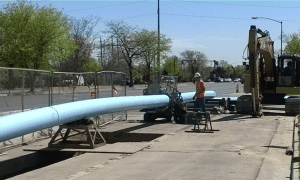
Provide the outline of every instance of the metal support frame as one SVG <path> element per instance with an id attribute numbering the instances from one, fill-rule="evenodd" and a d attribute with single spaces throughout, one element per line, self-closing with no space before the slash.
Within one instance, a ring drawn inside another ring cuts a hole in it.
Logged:
<path id="1" fill-rule="evenodd" d="M 191 132 L 204 133 L 215 133 L 213 132 L 218 130 L 213 130 L 210 116 L 210 112 L 202 112 L 196 111 L 198 112 L 191 111 L 187 111 L 186 121 L 194 121 L 194 127 Z M 204 127 L 202 130 L 200 127 L 202 124 Z M 209 127 L 210 124 L 210 129 Z M 187 130 L 186 132 L 188 132 Z M 205 123 L 202 123 L 203 122 Z"/>
<path id="2" fill-rule="evenodd" d="M 96 125 L 91 124 L 93 125 L 60 125 L 58 130 L 48 144 L 49 147 L 66 148 L 71 148 L 90 149 L 96 148 L 98 147 L 106 144 L 106 142 Z M 83 140 L 79 140 L 83 138 L 80 138 L 70 140 L 67 139 L 71 137 L 82 135 L 86 136 L 86 141 Z M 66 129 L 66 133 L 64 135 L 62 132 L 63 129 Z M 70 135 L 71 131 L 77 132 Z M 56 139 L 59 134 L 60 138 Z M 99 143 L 99 140 L 103 142 Z"/>

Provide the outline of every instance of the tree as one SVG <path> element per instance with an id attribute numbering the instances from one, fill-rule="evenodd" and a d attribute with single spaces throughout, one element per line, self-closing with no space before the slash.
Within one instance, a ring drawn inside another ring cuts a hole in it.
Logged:
<path id="1" fill-rule="evenodd" d="M 232 78 L 234 70 L 233 71 L 231 64 L 230 66 L 229 64 L 224 67 L 224 68 L 226 72 L 226 77 L 228 77 Z"/>
<path id="2" fill-rule="evenodd" d="M 179 54 L 183 57 L 182 58 L 183 62 L 185 62 L 187 69 L 188 67 L 189 73 L 188 71 L 189 80 L 191 80 L 196 72 L 198 72 L 203 75 L 205 67 L 207 67 L 208 60 L 204 53 L 197 51 L 186 50 L 183 52 Z"/>
<path id="3" fill-rule="evenodd" d="M 84 65 L 84 67 L 83 67 L 85 72 L 94 72 L 98 71 L 97 72 L 102 70 L 102 67 L 98 64 L 96 60 L 92 58 L 88 59 L 87 59 Z"/>
<path id="4" fill-rule="evenodd" d="M 245 73 L 245 67 L 242 65 L 238 65 L 235 67 L 236 77 L 243 78 L 243 77 Z"/>
<path id="5" fill-rule="evenodd" d="M 224 69 L 226 73 L 225 72 L 224 77 L 228 77 L 232 76 L 233 70 L 231 64 L 230 66 L 228 62 L 224 60 L 220 60 L 219 63 L 219 67 L 223 68 Z"/>
<path id="6" fill-rule="evenodd" d="M 227 74 L 225 69 L 221 67 L 219 67 L 215 68 L 212 72 L 211 70 L 210 76 L 211 78 L 218 77 L 224 78 L 227 77 Z"/>
<path id="7" fill-rule="evenodd" d="M 1 12 L 0 18 L 1 24 L 0 23 L 1 43 L 0 54 L 2 63 L 7 66 L 36 69 L 51 69 L 51 60 L 54 58 L 68 57 L 76 47 L 69 34 L 70 27 L 69 26 L 63 17 L 62 13 L 56 10 L 52 7 L 43 7 L 39 8 L 37 5 L 33 5 L 25 1 L 17 1 L 17 3 L 7 4 L 5 8 Z"/>
<path id="8" fill-rule="evenodd" d="M 76 47 L 70 35 L 69 36 L 70 27 L 61 13 L 51 6 L 48 7 L 44 6 L 41 8 L 26 1 L 21 0 L 14 3 L 9 3 L 0 11 L 0 35 L 1 39 L 0 52 L 0 60 L 2 65 L 12 67 L 17 67 L 35 69 L 44 69 L 48 70 L 51 69 L 51 60 L 67 57 L 71 54 Z M 36 73 L 30 73 L 31 79 L 31 91 L 33 91 L 35 81 Z"/>
<path id="9" fill-rule="evenodd" d="M 228 63 L 228 62 L 224 60 L 220 60 L 218 63 L 219 67 L 225 68 L 230 65 Z"/>
<path id="10" fill-rule="evenodd" d="M 129 73 L 130 79 L 130 85 L 128 86 L 132 87 L 133 85 L 133 79 L 132 81 L 133 73 L 133 62 L 139 58 L 143 51 L 143 49 L 140 45 L 139 41 L 139 37 L 138 28 L 134 26 L 129 25 L 123 21 L 111 21 L 106 23 L 107 29 L 103 32 L 117 37 L 120 43 L 120 50 L 122 54 L 124 60 L 128 66 Z"/>
<path id="11" fill-rule="evenodd" d="M 151 31 L 144 29 L 143 30 L 139 32 L 137 37 L 136 40 L 141 48 L 142 48 L 140 58 L 139 60 L 145 64 L 146 70 L 146 80 L 148 81 L 150 80 L 151 72 L 151 65 L 154 66 L 153 63 L 155 62 L 155 58 L 158 53 L 169 51 L 171 47 L 171 39 L 167 38 L 166 37 L 165 35 L 161 35 L 160 42 L 160 46 L 158 50 L 158 36 L 156 32 L 157 31 Z M 160 70 L 157 70 L 155 66 L 154 68 L 158 71 Z"/>
<path id="12" fill-rule="evenodd" d="M 166 70 L 169 74 L 170 75 L 177 76 L 181 76 L 182 74 L 182 72 L 179 65 L 179 58 L 175 56 L 171 57 L 167 57 L 165 62 L 163 66 L 164 70 L 165 68 Z"/>
<path id="13" fill-rule="evenodd" d="M 300 55 L 300 41 L 299 36 L 300 38 L 300 33 L 292 33 L 294 34 L 287 35 L 285 39 L 286 39 L 286 43 L 287 43 L 285 47 L 284 52 L 285 54 L 294 55 Z"/>
<path id="14" fill-rule="evenodd" d="M 97 36 L 93 32 L 94 27 L 95 27 L 100 20 L 100 18 L 91 16 L 89 17 L 83 17 L 79 19 L 77 19 L 73 17 L 69 18 L 68 22 L 71 27 L 71 29 L 70 33 L 76 44 L 78 48 L 74 50 L 72 54 L 68 57 L 60 59 L 58 59 L 56 63 L 56 67 L 59 71 L 72 72 L 80 72 L 85 71 L 84 66 L 85 68 L 86 63 L 90 63 L 90 59 L 92 59 L 92 53 L 95 48 L 96 48 L 95 44 L 95 40 Z"/>

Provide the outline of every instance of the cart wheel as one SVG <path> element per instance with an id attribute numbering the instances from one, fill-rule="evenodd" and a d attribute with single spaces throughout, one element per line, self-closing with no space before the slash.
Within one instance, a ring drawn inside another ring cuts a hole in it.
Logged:
<path id="1" fill-rule="evenodd" d="M 168 116 L 167 118 L 166 116 L 166 121 L 168 122 L 172 122 L 171 121 L 172 116 Z"/>
<path id="2" fill-rule="evenodd" d="M 144 122 L 154 122 L 155 121 L 155 117 L 154 119 L 151 114 L 145 113 L 144 116 Z"/>
<path id="3" fill-rule="evenodd" d="M 185 124 L 186 115 L 180 115 L 174 114 L 174 121 L 178 124 Z"/>

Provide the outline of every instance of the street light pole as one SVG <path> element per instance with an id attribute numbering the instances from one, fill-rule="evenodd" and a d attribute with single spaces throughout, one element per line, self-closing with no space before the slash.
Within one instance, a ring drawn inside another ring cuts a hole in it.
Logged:
<path id="1" fill-rule="evenodd" d="M 281 57 L 282 55 L 282 21 L 280 21 L 281 25 Z"/>
<path id="2" fill-rule="evenodd" d="M 157 62 L 158 70 L 156 80 L 158 82 L 160 74 L 160 0 L 158 0 L 158 7 L 157 11 L 158 15 L 158 49 L 157 58 Z"/>
<path id="3" fill-rule="evenodd" d="M 277 22 L 281 24 L 281 57 L 282 55 L 282 21 L 275 20 L 270 18 L 262 17 L 252 17 L 252 19 L 266 19 L 271 20 Z"/>

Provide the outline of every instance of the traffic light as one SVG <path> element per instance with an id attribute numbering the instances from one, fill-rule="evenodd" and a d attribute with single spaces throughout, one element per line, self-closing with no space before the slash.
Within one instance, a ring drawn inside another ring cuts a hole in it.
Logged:
<path id="1" fill-rule="evenodd" d="M 214 65 L 218 65 L 218 61 L 214 60 Z"/>

